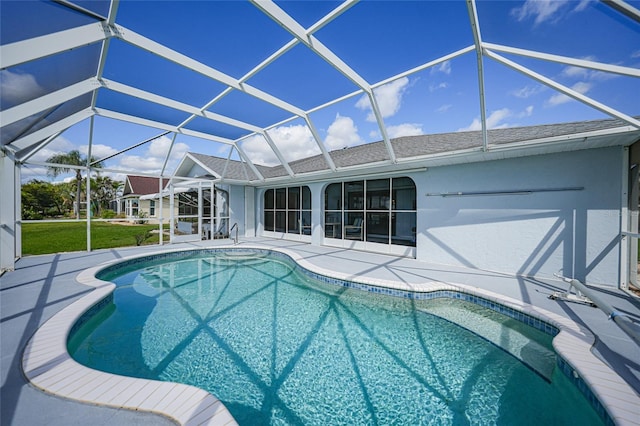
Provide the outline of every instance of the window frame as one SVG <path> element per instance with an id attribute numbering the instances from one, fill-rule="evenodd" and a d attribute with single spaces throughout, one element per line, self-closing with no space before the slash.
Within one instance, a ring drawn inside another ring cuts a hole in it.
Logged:
<path id="1" fill-rule="evenodd" d="M 309 187 L 305 185 L 298 185 L 296 186 L 278 187 L 266 189 L 263 195 L 263 202 L 262 215 L 263 231 L 286 235 L 306 236 L 310 238 L 312 227 L 312 206 L 311 191 Z"/>
<path id="2" fill-rule="evenodd" d="M 323 234 L 325 238 L 347 241 L 351 244 L 368 243 L 416 248 L 417 200 L 417 191 L 415 181 L 407 175 L 387 178 L 377 178 L 329 183 L 324 189 Z M 405 217 L 400 223 L 398 217 Z"/>

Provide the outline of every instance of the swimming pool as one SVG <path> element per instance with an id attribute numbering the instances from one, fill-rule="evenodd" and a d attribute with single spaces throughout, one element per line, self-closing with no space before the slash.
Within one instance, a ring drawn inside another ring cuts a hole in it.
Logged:
<path id="1" fill-rule="evenodd" d="M 532 362 L 530 355 L 550 348 L 551 336 L 491 310 L 448 298 L 393 297 L 320 282 L 309 277 L 282 256 L 272 257 L 262 253 L 199 252 L 183 254 L 167 262 L 167 258 L 141 259 L 103 271 L 99 278 L 117 283 L 114 299 L 72 332 L 69 347 L 74 358 L 85 365 L 117 374 L 193 384 L 219 397 L 240 424 L 518 424 L 563 423 L 598 424 L 602 422 L 591 406 L 555 364 Z M 477 336 L 494 324 L 498 334 Z M 473 331 L 484 320 L 487 325 Z M 465 316 L 474 320 L 464 324 Z"/>

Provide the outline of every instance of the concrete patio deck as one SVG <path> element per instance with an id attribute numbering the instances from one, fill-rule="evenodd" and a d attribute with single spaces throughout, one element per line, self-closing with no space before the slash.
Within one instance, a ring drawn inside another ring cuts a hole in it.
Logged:
<path id="1" fill-rule="evenodd" d="M 79 403 L 42 392 L 34 387 L 26 380 L 21 367 L 24 348 L 37 329 L 56 313 L 88 293 L 91 289 L 76 282 L 76 276 L 83 270 L 101 263 L 139 254 L 178 249 L 203 247 L 229 244 L 228 240 L 211 242 L 174 244 L 169 246 L 152 246 L 25 257 L 17 262 L 15 271 L 6 273 L 0 277 L 0 331 L 2 360 L 1 419 L 3 425 L 137 424 L 144 425 L 174 424 L 171 420 L 158 415 Z M 546 310 L 576 322 L 590 330 L 596 337 L 593 353 L 620 375 L 636 393 L 640 395 L 640 348 L 598 309 L 583 305 L 549 300 L 548 295 L 555 290 L 566 290 L 567 285 L 559 280 L 521 277 L 495 272 L 431 264 L 409 259 L 273 239 L 253 238 L 241 240 L 240 246 L 247 245 L 278 248 L 293 251 L 309 265 L 345 276 L 415 285 L 431 282 L 459 284 L 499 294 Z M 601 297 L 618 311 L 636 322 L 640 322 L 640 301 L 616 289 L 596 289 Z"/>

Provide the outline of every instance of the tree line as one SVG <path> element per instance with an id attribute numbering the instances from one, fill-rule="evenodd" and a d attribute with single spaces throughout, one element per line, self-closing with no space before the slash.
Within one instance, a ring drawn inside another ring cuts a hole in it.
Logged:
<path id="1" fill-rule="evenodd" d="M 49 158 L 46 162 L 58 165 L 48 167 L 48 176 L 56 177 L 64 173 L 74 172 L 76 176 L 71 182 L 53 183 L 36 179 L 22 185 L 22 218 L 27 220 L 32 219 L 42 219 L 46 217 L 75 217 L 80 220 L 82 203 L 86 203 L 86 180 L 82 176 L 82 169 L 64 166 L 84 166 L 89 162 L 93 168 L 102 168 L 102 163 L 93 158 L 89 159 L 76 150 L 65 154 L 58 154 Z M 91 179 L 91 202 L 90 209 L 94 217 L 102 217 L 109 218 L 115 216 L 115 212 L 109 209 L 111 201 L 115 200 L 125 183 L 105 176 L 99 175 Z"/>

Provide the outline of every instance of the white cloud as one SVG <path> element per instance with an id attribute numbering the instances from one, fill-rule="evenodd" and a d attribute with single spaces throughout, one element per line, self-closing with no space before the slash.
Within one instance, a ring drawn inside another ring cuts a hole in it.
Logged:
<path id="1" fill-rule="evenodd" d="M 449 61 L 445 61 L 439 65 L 433 68 L 432 68 L 431 72 L 433 73 L 437 72 L 441 72 L 447 75 L 450 75 L 451 71 L 451 62 Z"/>
<path id="2" fill-rule="evenodd" d="M 579 12 L 585 10 L 591 2 L 596 1 L 594 0 L 581 0 L 578 4 L 574 9 L 575 12 Z"/>
<path id="3" fill-rule="evenodd" d="M 171 143 L 171 138 L 164 136 L 154 140 L 143 146 L 141 152 L 134 155 L 126 153 L 120 154 L 107 161 L 106 168 L 125 170 L 129 174 L 141 173 L 159 174 L 165 162 L 165 158 Z M 88 152 L 88 145 L 77 146 L 61 135 L 31 157 L 29 161 L 45 161 L 53 155 L 64 154 L 76 149 L 86 156 Z M 173 146 L 169 160 L 164 173 L 170 173 L 189 150 L 189 145 L 177 141 Z M 92 144 L 92 156 L 98 160 L 116 153 L 120 150 L 108 145 L 102 144 Z M 29 169 L 25 168 L 22 170 L 28 170 L 23 179 L 32 178 L 45 179 L 47 168 L 37 169 Z M 111 177 L 122 181 L 124 174 L 116 172 L 100 172 L 101 175 Z M 71 174 L 64 174 L 58 180 L 66 180 L 65 176 L 71 176 Z"/>
<path id="4" fill-rule="evenodd" d="M 243 150 L 250 160 L 255 164 L 269 166 L 271 166 L 279 164 L 277 157 L 267 143 L 264 137 L 260 135 L 254 135 L 244 140 L 240 145 Z"/>
<path id="5" fill-rule="evenodd" d="M 282 126 L 269 130 L 268 133 L 271 138 L 280 151 L 286 161 L 290 162 L 296 160 L 319 154 L 320 150 L 311 133 L 307 126 L 299 125 L 293 125 L 289 126 Z M 271 166 L 280 164 L 279 160 L 267 142 L 263 137 L 258 135 L 246 139 L 242 144 L 243 149 L 252 162 L 262 165 Z"/>
<path id="6" fill-rule="evenodd" d="M 586 78 L 590 71 L 584 68 L 573 66 L 568 66 L 564 68 L 562 72 L 562 76 L 572 78 Z"/>
<path id="7" fill-rule="evenodd" d="M 303 125 L 292 125 L 290 126 L 281 126 L 269 131 L 269 134 L 284 157 L 286 161 L 292 161 L 318 154 L 321 152 L 308 127 Z"/>
<path id="8" fill-rule="evenodd" d="M 37 82 L 34 76 L 30 74 L 15 73 L 8 70 L 2 70 L 0 73 L 0 92 L 3 104 L 18 104 L 37 97 L 43 95 L 45 91 Z"/>
<path id="9" fill-rule="evenodd" d="M 450 104 L 445 104 L 436 109 L 436 112 L 442 113 L 448 111 L 454 105 Z"/>
<path id="10" fill-rule="evenodd" d="M 449 84 L 445 82 L 442 82 L 438 84 L 433 84 L 429 86 L 429 91 L 432 92 L 433 92 L 440 89 L 445 89 L 450 86 L 449 85 Z"/>
<path id="11" fill-rule="evenodd" d="M 563 69 L 561 74 L 563 77 L 570 78 L 586 80 L 595 81 L 605 81 L 617 77 L 617 75 L 615 74 L 573 66 L 568 66 Z M 593 61 L 596 60 L 592 57 L 586 57 L 585 60 Z"/>
<path id="12" fill-rule="evenodd" d="M 327 136 L 325 140 L 325 144 L 329 150 L 341 149 L 341 148 L 358 145 L 364 142 L 358 133 L 358 130 L 353 121 L 350 117 L 340 116 L 338 113 L 334 122 L 329 127 L 327 131 Z"/>
<path id="13" fill-rule="evenodd" d="M 404 77 L 384 85 L 374 90 L 375 98 L 383 118 L 387 118 L 396 114 L 400 108 L 402 100 L 402 97 L 409 83 L 409 79 Z M 365 95 L 359 99 L 355 106 L 362 110 L 371 110 L 371 105 L 368 96 Z M 366 119 L 370 122 L 375 122 L 376 120 L 375 115 L 371 111 Z"/>
<path id="14" fill-rule="evenodd" d="M 387 133 L 390 138 L 396 138 L 404 136 L 411 136 L 422 135 L 423 133 L 422 125 L 413 123 L 404 123 L 399 125 L 393 126 L 386 126 Z"/>
<path id="15" fill-rule="evenodd" d="M 92 150 L 91 155 L 96 159 L 100 159 L 114 154 L 118 152 L 118 150 L 114 148 L 107 145 L 101 144 L 92 144 Z M 79 147 L 79 150 L 85 157 L 88 153 L 88 145 L 84 145 Z"/>
<path id="16" fill-rule="evenodd" d="M 158 174 L 162 171 L 169 148 L 171 144 L 171 139 L 165 135 L 148 143 L 142 153 L 136 155 L 124 153 L 112 158 L 118 163 L 111 168 L 128 170 L 132 173 L 136 172 L 154 174 Z M 170 172 L 176 167 L 178 163 L 189 150 L 189 146 L 181 142 L 175 142 L 172 149 L 165 171 L 165 173 Z M 107 151 L 109 147 L 102 145 L 102 150 Z M 97 145 L 93 145 L 92 151 L 95 151 Z M 118 151 L 114 150 L 114 153 Z"/>
<path id="17" fill-rule="evenodd" d="M 47 169 L 43 167 L 37 166 L 27 165 L 23 165 L 21 169 L 21 181 L 24 183 L 35 179 L 40 180 L 46 180 L 50 178 L 47 175 Z"/>
<path id="18" fill-rule="evenodd" d="M 499 110 L 493 111 L 486 119 L 486 124 L 488 129 L 501 128 L 509 127 L 509 123 L 503 123 L 504 120 L 512 116 L 513 114 L 508 108 L 504 108 Z M 468 127 L 458 129 L 458 131 L 474 131 L 482 129 L 481 121 L 479 117 L 476 117 Z"/>
<path id="19" fill-rule="evenodd" d="M 48 158 L 54 155 L 67 153 L 77 148 L 69 141 L 65 137 L 59 136 L 50 143 L 33 155 L 29 160 L 36 161 L 46 162 Z"/>
<path id="20" fill-rule="evenodd" d="M 559 19 L 558 13 L 568 2 L 565 0 L 526 0 L 523 6 L 511 10 L 511 14 L 516 17 L 517 21 L 522 21 L 533 16 L 535 26 L 547 21 L 555 22 Z"/>
<path id="21" fill-rule="evenodd" d="M 544 90 L 544 86 L 540 85 L 536 85 L 534 86 L 526 86 L 516 90 L 510 92 L 513 96 L 524 99 L 526 99 L 539 93 Z"/>
<path id="22" fill-rule="evenodd" d="M 530 105 L 531 106 L 527 106 L 524 111 L 517 115 L 520 118 L 532 116 L 534 108 L 534 106 Z"/>
<path id="23" fill-rule="evenodd" d="M 639 50 L 632 52 L 631 57 L 632 58 L 640 58 L 640 50 Z"/>
<path id="24" fill-rule="evenodd" d="M 516 17 L 519 22 L 531 17 L 534 18 L 534 25 L 538 25 L 544 22 L 556 23 L 565 15 L 564 7 L 567 6 L 567 13 L 577 13 L 586 10 L 589 4 L 596 0 L 581 0 L 578 2 L 567 0 L 526 0 L 523 6 L 511 10 L 511 14 Z M 576 2 L 576 6 L 570 9 Z"/>
<path id="25" fill-rule="evenodd" d="M 171 145 L 171 138 L 165 135 L 151 141 L 148 146 L 148 154 L 152 156 L 165 157 Z M 172 156 L 175 156 L 178 152 L 180 157 L 184 156 L 184 155 L 189 149 L 188 145 L 179 142 L 175 143 L 172 149 Z"/>
<path id="26" fill-rule="evenodd" d="M 143 156 L 139 155 L 127 155 L 120 160 L 117 168 L 121 168 L 127 170 L 131 170 L 134 174 L 135 172 L 152 173 L 159 173 L 161 170 L 164 163 L 164 158 Z"/>
<path id="27" fill-rule="evenodd" d="M 547 100 L 547 105 L 551 106 L 555 106 L 569 102 L 572 98 L 564 94 L 560 93 L 556 93 Z M 581 94 L 585 94 L 594 86 L 590 83 L 584 82 L 579 82 L 572 86 L 573 90 Z"/>

